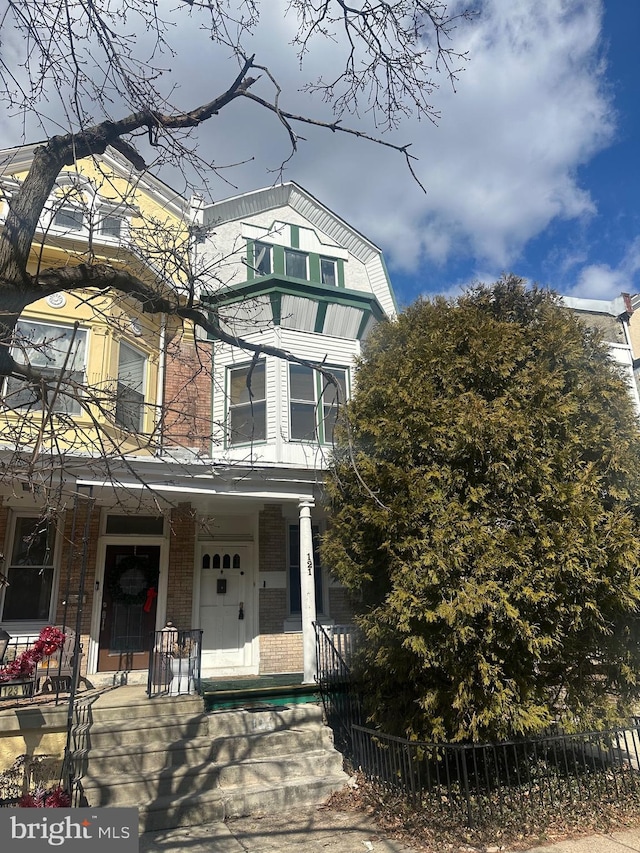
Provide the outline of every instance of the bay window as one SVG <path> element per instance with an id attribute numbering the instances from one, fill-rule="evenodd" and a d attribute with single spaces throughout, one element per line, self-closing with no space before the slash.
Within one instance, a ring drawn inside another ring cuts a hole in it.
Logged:
<path id="1" fill-rule="evenodd" d="M 12 356 L 18 364 L 32 366 L 42 373 L 52 386 L 47 404 L 52 406 L 54 412 L 78 415 L 81 411 L 78 386 L 83 384 L 85 376 L 85 363 L 88 333 L 84 330 L 32 321 L 20 320 L 16 326 Z M 5 400 L 11 408 L 41 410 L 43 403 L 38 390 L 28 381 L 11 377 L 7 380 Z M 57 392 L 52 387 L 59 382 Z"/>

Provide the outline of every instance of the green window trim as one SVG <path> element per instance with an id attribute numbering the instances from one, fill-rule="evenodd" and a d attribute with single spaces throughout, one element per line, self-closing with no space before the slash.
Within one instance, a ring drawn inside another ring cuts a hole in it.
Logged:
<path id="1" fill-rule="evenodd" d="M 300 226 L 292 224 L 290 226 L 290 231 L 291 247 L 298 249 L 300 246 Z"/>

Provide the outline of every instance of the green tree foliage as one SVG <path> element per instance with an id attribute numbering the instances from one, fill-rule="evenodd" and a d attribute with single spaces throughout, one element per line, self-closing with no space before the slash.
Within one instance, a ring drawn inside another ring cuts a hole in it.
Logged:
<path id="1" fill-rule="evenodd" d="M 382 325 L 371 338 L 358 368 L 356 393 L 347 410 L 351 439 L 344 428 L 327 488 L 332 524 L 323 544 L 325 562 L 361 600 L 359 620 L 365 636 L 358 668 L 366 687 L 369 718 L 389 731 L 420 738 L 476 741 L 536 732 L 556 720 L 574 729 L 601 725 L 626 712 L 640 689 L 640 651 L 635 626 L 640 600 L 638 572 L 640 552 L 640 463 L 636 420 L 626 385 L 598 336 L 558 304 L 558 297 L 537 288 L 527 290 L 520 279 L 507 276 L 491 287 L 475 287 L 456 301 L 419 301 L 393 322 Z"/>

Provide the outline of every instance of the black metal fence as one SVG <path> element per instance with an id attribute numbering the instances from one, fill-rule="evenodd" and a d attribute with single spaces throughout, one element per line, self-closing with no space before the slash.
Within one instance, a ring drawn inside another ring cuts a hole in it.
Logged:
<path id="1" fill-rule="evenodd" d="M 147 692 L 150 697 L 161 695 L 181 695 L 201 692 L 202 629 L 178 630 L 169 623 L 163 630 L 154 632 L 150 648 Z"/>
<path id="2" fill-rule="evenodd" d="M 530 817 L 543 810 L 577 802 L 616 801 L 627 795 L 640 795 L 640 718 L 633 718 L 628 726 L 599 732 L 569 733 L 557 730 L 540 737 L 485 744 L 459 744 L 410 741 L 364 727 L 360 700 L 353 685 L 349 669 L 324 627 L 316 624 L 316 642 L 319 686 L 328 723 L 334 730 L 335 743 L 355 769 L 388 790 L 397 792 L 418 806 L 427 806 L 431 810 L 473 827 L 511 815 Z"/>
<path id="3" fill-rule="evenodd" d="M 579 801 L 616 800 L 628 793 L 640 794 L 640 727 L 636 724 L 629 727 L 599 732 L 570 734 L 562 733 L 542 737 L 489 744 L 437 744 L 404 740 L 356 725 L 352 726 L 352 763 L 368 777 L 403 794 L 416 804 L 438 809 L 473 826 L 513 812 L 531 816 L 538 809 Z"/>

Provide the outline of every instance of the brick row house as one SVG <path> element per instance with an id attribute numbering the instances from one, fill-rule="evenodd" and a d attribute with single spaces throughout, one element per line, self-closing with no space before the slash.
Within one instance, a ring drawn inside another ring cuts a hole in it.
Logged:
<path id="1" fill-rule="evenodd" d="M 302 188 L 291 182 L 206 205 L 197 198 L 187 202 L 158 179 L 136 173 L 119 153 L 109 150 L 103 157 L 81 162 L 60 176 L 33 251 L 33 264 L 79 262 L 89 252 L 134 272 L 177 300 L 184 298 L 184 258 L 187 251 L 196 298 L 222 333 L 215 340 L 167 315 L 145 313 L 120 294 L 87 291 L 57 294 L 32 304 L 21 318 L 13 347 L 13 357 L 27 359 L 60 379 L 59 392 L 45 418 L 41 402 L 18 380 L 5 381 L 1 419 L 0 542 L 4 542 L 0 598 L 0 626 L 13 636 L 30 637 L 46 624 L 75 625 L 79 607 L 86 679 L 95 685 L 146 680 L 150 634 L 170 621 L 178 628 L 202 628 L 202 676 L 301 672 L 305 681 L 314 680 L 313 620 L 343 624 L 352 618 L 346 593 L 318 559 L 317 540 L 327 522 L 322 505 L 322 480 L 331 448 L 339 401 L 350 396 L 355 358 L 372 326 L 396 310 L 381 250 Z M 4 203 L 28 168 L 32 148 L 0 152 Z M 233 343 L 236 336 L 266 349 L 258 353 Z M 65 394 L 76 382 L 87 388 L 81 395 Z M 287 350 L 293 360 L 279 359 L 275 350 Z"/>

